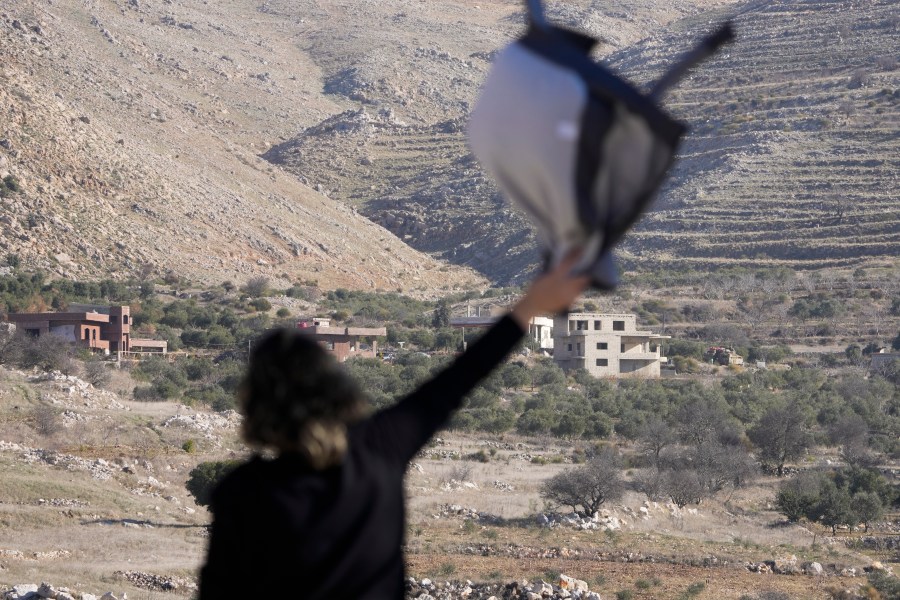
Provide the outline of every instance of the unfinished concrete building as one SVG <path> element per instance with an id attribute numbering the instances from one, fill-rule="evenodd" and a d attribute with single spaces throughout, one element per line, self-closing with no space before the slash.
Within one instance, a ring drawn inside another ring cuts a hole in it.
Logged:
<path id="1" fill-rule="evenodd" d="M 649 331 L 638 331 L 636 324 L 636 315 L 630 314 L 584 313 L 572 313 L 554 318 L 553 336 L 554 342 L 554 360 L 565 370 L 584 369 L 596 377 L 612 377 L 633 376 L 653 378 L 660 377 L 661 364 L 665 360 L 660 351 L 660 341 L 671 337 L 656 334 Z"/>
<path id="2" fill-rule="evenodd" d="M 332 327 L 328 318 L 314 318 L 303 320 L 297 323 L 297 328 L 317 341 L 341 363 L 352 357 L 357 356 L 373 358 L 377 353 L 377 341 L 373 338 L 386 336 L 386 327 Z M 371 338 L 371 344 L 367 346 L 363 344 L 360 338 Z"/>

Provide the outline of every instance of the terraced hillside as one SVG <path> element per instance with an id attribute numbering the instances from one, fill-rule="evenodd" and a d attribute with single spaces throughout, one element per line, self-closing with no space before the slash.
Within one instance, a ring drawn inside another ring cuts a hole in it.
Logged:
<path id="1" fill-rule="evenodd" d="M 739 42 L 680 87 L 667 102 L 673 113 L 692 124 L 693 130 L 682 149 L 681 158 L 657 207 L 629 239 L 628 250 L 636 254 L 650 252 L 673 262 L 687 265 L 775 263 L 807 268 L 895 262 L 900 253 L 900 71 L 897 60 L 897 32 L 900 25 L 900 2 L 893 0 L 796 2 L 784 0 L 748 3 L 738 16 Z M 613 58 L 619 67 L 644 79 L 651 77 L 665 55 L 707 22 L 691 18 L 679 24 L 669 35 L 659 36 Z"/>
<path id="2" fill-rule="evenodd" d="M 688 79 L 667 101 L 672 111 L 692 126 L 674 175 L 662 194 L 657 207 L 626 240 L 621 252 L 627 267 L 639 269 L 642 264 L 700 267 L 765 264 L 809 268 L 895 263 L 900 247 L 897 182 L 900 165 L 900 79 L 894 42 L 900 5 L 897 1 L 851 2 L 752 2 L 684 17 L 639 43 L 606 57 L 613 66 L 637 82 L 650 81 L 711 24 L 735 14 L 739 41 Z M 418 248 L 476 268 L 500 283 L 521 278 L 537 258 L 526 221 L 508 207 L 468 154 L 459 103 L 431 104 L 421 97 L 411 104 L 444 107 L 443 117 L 421 109 L 410 110 L 390 100 L 375 83 L 359 83 L 351 90 L 365 107 L 329 119 L 272 148 L 264 156 L 359 209 Z M 471 88 L 471 77 L 485 73 L 491 53 L 483 49 L 466 56 L 420 46 L 412 52 L 430 64 L 442 60 L 468 74 L 457 97 L 465 98 Z M 554 17 L 566 21 L 582 19 L 593 29 L 608 16 L 570 10 Z M 509 23 L 521 16 L 515 11 L 496 21 L 494 48 L 508 39 Z M 398 66 L 396 77 L 380 80 L 388 86 L 405 79 Z"/>

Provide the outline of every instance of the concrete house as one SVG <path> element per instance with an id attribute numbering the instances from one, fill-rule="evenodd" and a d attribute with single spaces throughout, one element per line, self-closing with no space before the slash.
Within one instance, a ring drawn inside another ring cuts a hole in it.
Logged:
<path id="1" fill-rule="evenodd" d="M 359 356 L 373 358 L 377 353 L 377 341 L 373 340 L 371 348 L 363 349 L 360 342 L 360 337 L 386 337 L 386 327 L 332 327 L 328 318 L 314 318 L 303 320 L 297 323 L 297 328 L 303 333 L 309 335 L 320 344 L 341 363 L 354 356 Z"/>
<path id="2" fill-rule="evenodd" d="M 632 376 L 654 378 L 660 377 L 661 365 L 664 360 L 660 353 L 660 341 L 670 337 L 655 334 L 649 331 L 638 331 L 636 324 L 636 315 L 628 314 L 587 313 L 572 313 L 554 318 L 553 336 L 554 344 L 554 360 L 565 370 L 583 368 L 596 377 L 613 377 Z"/>
<path id="3" fill-rule="evenodd" d="M 537 316 L 530 319 L 528 335 L 533 343 L 532 347 L 537 351 L 552 352 L 554 347 L 552 330 L 553 326 L 553 319 L 545 316 Z M 451 317 L 450 326 L 455 328 L 472 329 L 488 328 L 498 321 L 501 316 L 505 315 L 509 311 L 505 310 L 497 314 L 481 316 Z"/>

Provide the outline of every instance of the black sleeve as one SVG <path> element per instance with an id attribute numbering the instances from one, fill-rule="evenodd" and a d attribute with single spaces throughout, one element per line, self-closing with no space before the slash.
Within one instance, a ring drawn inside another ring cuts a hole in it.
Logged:
<path id="1" fill-rule="evenodd" d="M 470 391 L 501 362 L 524 333 L 518 324 L 509 316 L 505 316 L 477 341 L 450 366 L 395 405 L 380 412 L 373 416 L 366 436 L 369 442 L 389 458 L 405 464 L 424 446 L 434 433 L 448 421 L 453 411 L 459 408 L 465 395 Z"/>

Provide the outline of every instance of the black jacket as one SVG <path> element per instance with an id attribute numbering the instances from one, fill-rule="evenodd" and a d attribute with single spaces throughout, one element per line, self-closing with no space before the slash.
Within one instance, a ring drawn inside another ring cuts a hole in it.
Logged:
<path id="1" fill-rule="evenodd" d="M 403 479 L 408 463 L 460 405 L 464 396 L 504 358 L 524 332 L 511 318 L 505 317 L 444 371 L 392 407 L 382 410 L 349 429 L 349 449 L 342 464 L 324 471 L 311 470 L 298 456 L 283 455 L 274 460 L 252 459 L 229 474 L 214 492 L 211 507 L 214 516 L 207 562 L 200 574 L 200 600 L 235 598 L 246 596 L 315 599 L 401 599 L 404 594 L 404 561 L 402 549 L 405 522 Z"/>

